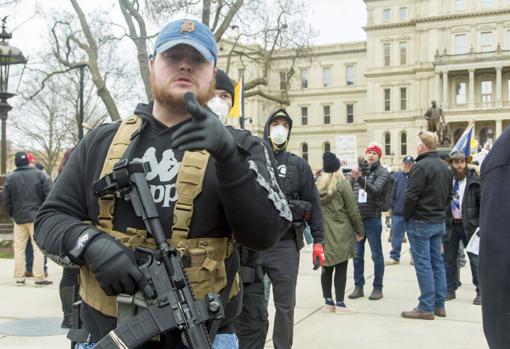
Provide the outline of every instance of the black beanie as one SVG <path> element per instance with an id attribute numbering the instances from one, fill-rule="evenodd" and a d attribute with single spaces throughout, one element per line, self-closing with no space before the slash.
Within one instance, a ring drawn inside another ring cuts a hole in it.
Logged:
<path id="1" fill-rule="evenodd" d="M 334 153 L 329 152 L 325 152 L 323 155 L 323 168 L 324 172 L 328 173 L 332 173 L 337 172 L 340 168 L 340 161 L 336 156 Z"/>
<path id="2" fill-rule="evenodd" d="M 221 69 L 217 69 L 216 78 L 216 89 L 228 91 L 227 92 L 231 95 L 232 105 L 234 105 L 234 100 L 235 96 L 234 87 L 230 79 L 226 73 L 222 70 Z"/>
<path id="3" fill-rule="evenodd" d="M 29 164 L 29 163 L 27 155 L 25 152 L 17 152 L 15 155 L 15 165 L 17 168 L 30 165 Z"/>

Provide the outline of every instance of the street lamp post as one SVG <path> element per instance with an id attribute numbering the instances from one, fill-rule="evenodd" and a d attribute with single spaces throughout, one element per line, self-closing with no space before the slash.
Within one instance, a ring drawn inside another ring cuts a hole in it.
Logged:
<path id="1" fill-rule="evenodd" d="M 26 59 L 20 50 L 8 44 L 8 40 L 12 38 L 12 34 L 7 32 L 5 28 L 7 16 L 2 19 L 2 25 L 0 35 L 0 115 L 2 132 L 1 133 L 2 137 L 1 142 L 1 174 L 6 175 L 7 151 L 6 124 L 8 113 L 13 107 L 8 104 L 8 99 L 16 95 L 21 79 L 22 73 L 26 63 Z M 9 76 L 11 72 L 11 67 L 20 70 L 20 74 L 17 74 L 19 79 L 13 85 L 13 79 L 9 80 Z"/>

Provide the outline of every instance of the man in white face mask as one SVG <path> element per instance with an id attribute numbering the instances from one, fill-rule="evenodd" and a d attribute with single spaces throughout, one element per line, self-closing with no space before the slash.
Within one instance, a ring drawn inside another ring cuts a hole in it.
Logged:
<path id="1" fill-rule="evenodd" d="M 243 298 L 243 312 L 238 321 L 240 328 L 237 333 L 240 341 L 240 347 L 248 349 L 263 349 L 268 328 L 267 309 L 257 310 L 255 304 L 263 305 L 263 278 L 256 274 L 263 273 L 267 274 L 273 286 L 273 297 L 276 310 L 274 323 L 273 338 L 274 347 L 280 349 L 291 349 L 293 340 L 294 309 L 296 301 L 296 285 L 299 266 L 299 251 L 303 246 L 303 234 L 306 220 L 310 226 L 314 242 L 313 255 L 313 262 L 316 269 L 323 264 L 324 255 L 323 248 L 323 223 L 318 192 L 314 181 L 313 174 L 308 163 L 300 157 L 286 150 L 292 127 L 292 119 L 284 109 L 280 109 L 271 114 L 267 120 L 264 131 L 264 139 L 271 145 L 278 168 L 278 175 L 293 215 L 293 225 L 281 238 L 277 245 L 269 250 L 262 252 L 257 252 L 261 255 L 260 266 L 255 258 L 249 259 L 247 263 L 243 259 L 243 253 L 241 253 L 241 267 L 246 266 L 255 271 L 254 281 L 247 287 L 245 282 Z"/>
<path id="2" fill-rule="evenodd" d="M 235 94 L 233 85 L 230 79 L 226 73 L 222 69 L 217 69 L 216 78 L 216 84 L 214 92 L 214 96 L 211 98 L 207 104 L 210 109 L 216 114 L 222 123 L 226 123 L 228 114 L 234 103 Z"/>

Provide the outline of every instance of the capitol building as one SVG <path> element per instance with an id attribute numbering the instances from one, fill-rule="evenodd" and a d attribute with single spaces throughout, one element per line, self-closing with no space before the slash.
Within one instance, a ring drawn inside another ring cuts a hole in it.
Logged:
<path id="1" fill-rule="evenodd" d="M 337 136 L 355 136 L 358 154 L 363 156 L 364 148 L 370 141 L 380 142 L 384 148 L 382 162 L 390 166 L 397 166 L 405 155 L 416 155 L 417 134 L 426 128 L 425 113 L 433 99 L 441 106 L 449 123 L 452 141 L 456 141 L 472 119 L 476 116 L 475 135 L 478 142 L 483 145 L 489 138 L 497 138 L 510 123 L 510 0 L 365 0 L 367 7 L 366 41 L 354 42 L 341 42 L 337 44 L 312 46 L 305 54 L 298 57 L 294 50 L 280 50 L 273 56 L 268 76 L 269 85 L 263 87 L 265 93 L 272 95 L 285 94 L 290 103 L 286 108 L 293 119 L 293 130 L 288 149 L 308 160 L 313 170 L 322 166 L 322 153 L 328 150 L 335 151 Z M 267 116 L 281 105 L 259 95 L 245 99 L 245 115 L 251 119 L 245 126 L 255 134 L 261 135 Z M 235 80 L 243 73 L 246 81 L 261 74 L 264 64 L 246 63 L 234 56 L 230 58 L 229 75 Z M 220 43 L 219 68 L 225 67 L 229 42 Z M 260 52 L 260 47 L 246 45 L 245 50 Z M 286 81 L 291 67 L 293 72 L 292 77 Z"/>

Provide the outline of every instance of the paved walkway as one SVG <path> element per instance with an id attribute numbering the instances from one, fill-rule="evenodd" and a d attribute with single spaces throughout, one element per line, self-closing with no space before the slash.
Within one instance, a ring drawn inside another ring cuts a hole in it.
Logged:
<path id="1" fill-rule="evenodd" d="M 400 265 L 386 267 L 384 282 L 384 298 L 379 301 L 369 301 L 367 297 L 353 301 L 347 300 L 348 304 L 358 311 L 354 314 L 339 315 L 321 312 L 322 298 L 320 283 L 320 271 L 312 271 L 311 253 L 302 252 L 300 273 L 298 283 L 295 331 L 293 349 L 335 349 L 339 348 L 368 349 L 400 348 L 405 349 L 481 349 L 488 348 L 482 331 L 480 306 L 471 305 L 475 292 L 470 280 L 469 265 L 461 270 L 461 280 L 463 284 L 457 293 L 457 299 L 447 303 L 447 318 L 432 321 L 406 320 L 400 317 L 400 311 L 412 309 L 417 303 L 418 289 L 414 269 L 409 263 L 409 256 L 406 252 Z M 0 326 L 9 322 L 13 325 L 27 319 L 35 318 L 40 321 L 26 324 L 27 331 L 37 333 L 37 323 L 44 324 L 54 335 L 38 336 L 17 336 L 0 333 L 0 349 L 46 349 L 69 348 L 69 343 L 64 334 L 58 327 L 61 315 L 58 285 L 61 275 L 61 268 L 51 262 L 49 266 L 49 279 L 55 281 L 53 285 L 41 288 L 33 286 L 33 280 L 29 279 L 25 287 L 16 287 L 13 277 L 13 261 L 8 259 L 0 259 Z M 347 294 L 353 289 L 351 262 L 348 273 Z M 366 264 L 368 278 L 367 283 L 371 283 L 372 264 L 369 259 Z M 266 348 L 273 348 L 269 333 Z M 274 307 L 270 304 L 271 318 L 274 313 Z M 369 294 L 372 287 L 366 287 L 365 294 Z M 389 249 L 389 244 L 384 243 L 385 250 Z M 409 246 L 404 244 L 405 249 Z"/>

